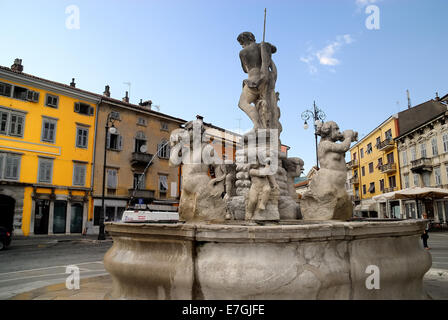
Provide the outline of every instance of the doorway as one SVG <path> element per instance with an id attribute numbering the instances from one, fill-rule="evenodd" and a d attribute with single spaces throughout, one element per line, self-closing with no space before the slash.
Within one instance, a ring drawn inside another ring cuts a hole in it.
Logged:
<path id="1" fill-rule="evenodd" d="M 433 201 L 431 200 L 424 200 L 425 212 L 427 215 L 427 219 L 431 219 L 434 220 L 434 210 Z"/>
<path id="2" fill-rule="evenodd" d="M 71 216 L 70 233 L 82 233 L 83 213 L 83 205 L 79 203 L 76 203 L 71 206 Z"/>
<path id="3" fill-rule="evenodd" d="M 37 234 L 48 234 L 49 209 L 50 205 L 50 201 L 48 200 L 36 200 L 35 203 L 35 208 L 34 229 L 34 233 Z"/>
<path id="4" fill-rule="evenodd" d="M 66 231 L 66 216 L 67 202 L 65 201 L 55 201 L 54 208 L 53 232 L 54 233 L 65 233 Z"/>
<path id="5" fill-rule="evenodd" d="M 13 227 L 13 221 L 15 206 L 15 202 L 14 198 L 8 196 L 2 195 L 0 195 L 0 226 L 5 227 L 8 231 L 12 231 Z"/>

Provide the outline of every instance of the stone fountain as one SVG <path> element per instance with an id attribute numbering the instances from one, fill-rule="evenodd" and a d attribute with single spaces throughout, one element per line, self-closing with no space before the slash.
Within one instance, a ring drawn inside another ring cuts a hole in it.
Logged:
<path id="1" fill-rule="evenodd" d="M 299 202 L 294 189 L 293 178 L 302 174 L 304 162 L 299 158 L 286 158 L 280 151 L 280 125 L 279 93 L 274 90 L 278 72 L 271 56 L 277 51 L 275 46 L 266 42 L 256 43 L 254 35 L 244 31 L 237 38 L 243 49 L 239 52 L 243 70 L 247 75 L 238 105 L 248 115 L 254 126 L 237 147 L 234 158 L 223 161 L 203 136 L 205 129 L 201 120 L 194 120 L 172 133 L 170 164 L 182 166 L 182 190 L 179 207 L 180 222 L 173 224 L 147 223 L 109 223 L 105 226 L 115 242 L 105 256 L 104 263 L 113 280 L 113 289 L 109 297 L 119 299 L 427 299 L 422 285 L 423 277 L 431 265 L 431 256 L 420 245 L 419 240 L 427 222 L 420 220 L 392 221 L 352 221 L 352 204 L 345 190 L 346 169 L 345 164 L 345 153 L 357 138 L 357 132 L 347 130 L 341 133 L 336 123 L 331 121 L 318 124 L 317 131 L 321 138 L 318 148 L 321 168 L 311 181 L 309 189 Z"/>

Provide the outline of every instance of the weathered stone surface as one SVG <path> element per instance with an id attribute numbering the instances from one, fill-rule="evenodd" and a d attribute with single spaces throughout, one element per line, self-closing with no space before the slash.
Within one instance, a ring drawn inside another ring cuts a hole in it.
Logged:
<path id="1" fill-rule="evenodd" d="M 387 222 L 345 222 L 329 221 L 312 223 L 296 220 L 295 224 L 257 226 L 245 224 L 147 224 L 108 223 L 106 227 L 114 240 L 113 246 L 105 256 L 104 263 L 107 270 L 112 274 L 113 282 L 112 298 L 139 299 L 380 299 L 423 299 L 427 298 L 422 286 L 423 276 L 431 265 L 431 256 L 420 244 L 420 235 L 425 227 L 426 221 L 414 220 Z M 364 285 L 369 274 L 365 270 L 371 264 L 380 268 L 380 290 L 370 290 Z"/>
<path id="2" fill-rule="evenodd" d="M 309 190 L 304 193 L 300 205 L 304 220 L 346 220 L 352 217 L 353 206 L 345 188 L 346 176 L 345 152 L 349 149 L 352 142 L 357 140 L 357 133 L 351 130 L 347 130 L 341 133 L 337 124 L 332 121 L 317 125 L 317 134 L 322 136 L 318 146 L 318 153 L 321 166 L 320 170 L 314 175 L 310 183 Z M 340 144 L 336 141 L 342 141 Z"/>

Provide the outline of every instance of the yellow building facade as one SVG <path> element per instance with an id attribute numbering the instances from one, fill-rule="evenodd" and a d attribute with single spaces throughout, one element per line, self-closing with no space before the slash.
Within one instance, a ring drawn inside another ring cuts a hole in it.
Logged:
<path id="1" fill-rule="evenodd" d="M 75 88 L 74 79 L 70 86 L 39 78 L 23 73 L 20 59 L 16 60 L 12 68 L 0 67 L 0 224 L 14 228 L 14 233 L 25 235 L 63 233 L 81 233 L 85 231 L 86 223 L 92 217 L 90 198 L 94 159 L 96 111 L 99 99 L 97 95 Z"/>
<path id="2" fill-rule="evenodd" d="M 347 165 L 352 172 L 352 177 L 349 181 L 353 186 L 355 204 L 361 206 L 374 196 L 384 193 L 400 190 L 401 186 L 397 148 L 394 139 L 399 135 L 398 124 L 398 117 L 392 116 L 385 121 L 355 144 L 350 150 L 350 161 Z M 394 212 L 394 207 L 390 211 L 380 207 L 380 216 L 385 214 L 385 212 Z M 374 211 L 369 209 L 362 209 L 362 211 Z"/>

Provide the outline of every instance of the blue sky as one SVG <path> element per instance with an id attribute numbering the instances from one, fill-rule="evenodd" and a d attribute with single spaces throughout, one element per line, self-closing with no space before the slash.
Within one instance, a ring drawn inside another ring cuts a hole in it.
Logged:
<path id="1" fill-rule="evenodd" d="M 230 130 L 251 129 L 249 118 L 237 107 L 244 75 L 238 55 L 241 48 L 235 39 L 241 31 L 252 31 L 259 42 L 262 37 L 264 8 L 267 8 L 266 41 L 273 43 L 279 49 L 273 57 L 278 69 L 277 89 L 280 93 L 281 120 L 283 127 L 281 141 L 291 147 L 290 156 L 298 156 L 304 159 L 307 172 L 315 162 L 313 129 L 304 130 L 300 114 L 306 109 L 312 108 L 313 100 L 327 114 L 327 120 L 335 120 L 342 129 L 355 129 L 361 138 L 389 116 L 407 108 L 406 89 L 410 90 L 412 105 L 418 104 L 434 97 L 437 90 L 440 96 L 448 93 L 447 78 L 448 43 L 446 43 L 448 0 L 365 0 L 269 1 L 265 0 L 227 1 L 145 1 L 141 0 L 115 1 L 79 1 L 45 1 L 0 0 L 2 39 L 0 43 L 0 65 L 10 66 L 15 58 L 22 58 L 26 73 L 69 84 L 72 77 L 76 78 L 77 87 L 102 94 L 105 84 L 110 84 L 112 97 L 121 99 L 128 88 L 124 82 L 131 82 L 131 102 L 150 99 L 160 107 L 160 111 L 188 120 L 200 113 L 206 121 Z M 364 22 L 369 15 L 365 13 L 366 6 L 373 3 L 380 9 L 380 30 L 368 30 Z M 65 9 L 70 5 L 77 5 L 80 13 L 80 29 L 67 29 Z"/>

